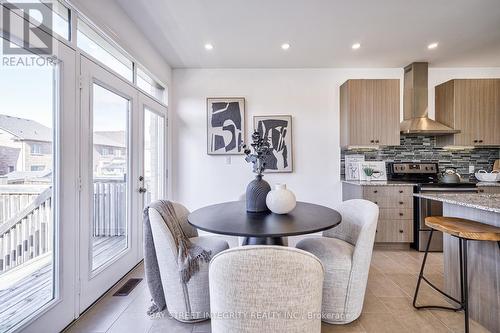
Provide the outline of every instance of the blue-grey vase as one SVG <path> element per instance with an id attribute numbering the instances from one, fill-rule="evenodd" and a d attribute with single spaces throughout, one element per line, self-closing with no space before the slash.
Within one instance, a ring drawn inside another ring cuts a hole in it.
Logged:
<path id="1" fill-rule="evenodd" d="M 248 212 L 263 212 L 268 211 L 266 203 L 266 196 L 271 190 L 269 183 L 262 179 L 263 175 L 257 175 L 254 180 L 249 183 L 246 190 L 246 207 Z"/>

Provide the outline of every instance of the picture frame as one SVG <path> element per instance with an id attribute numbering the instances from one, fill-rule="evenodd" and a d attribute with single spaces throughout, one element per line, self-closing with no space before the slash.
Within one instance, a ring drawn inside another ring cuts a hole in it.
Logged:
<path id="1" fill-rule="evenodd" d="M 245 104 L 245 97 L 211 97 L 206 99 L 207 107 L 207 155 L 239 155 L 244 153 L 242 146 L 245 141 L 245 123 L 246 119 Z"/>
<path id="2" fill-rule="evenodd" d="M 289 173 L 293 172 L 293 138 L 292 115 L 259 115 L 253 117 L 254 126 L 254 130 L 259 132 L 263 138 L 268 138 L 270 142 L 272 151 L 265 160 L 266 166 L 265 173 Z"/>

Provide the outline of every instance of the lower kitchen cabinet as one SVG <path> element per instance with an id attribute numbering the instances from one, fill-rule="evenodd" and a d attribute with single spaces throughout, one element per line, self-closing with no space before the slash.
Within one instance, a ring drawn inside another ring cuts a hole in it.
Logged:
<path id="1" fill-rule="evenodd" d="M 371 201 L 377 204 L 380 210 L 375 241 L 378 243 L 412 243 L 414 238 L 413 231 L 413 186 L 409 185 L 360 185 L 349 183 L 343 183 L 343 200 L 356 199 L 363 199 Z"/>
<path id="2" fill-rule="evenodd" d="M 500 194 L 500 186 L 478 186 L 478 192 L 484 194 Z"/>

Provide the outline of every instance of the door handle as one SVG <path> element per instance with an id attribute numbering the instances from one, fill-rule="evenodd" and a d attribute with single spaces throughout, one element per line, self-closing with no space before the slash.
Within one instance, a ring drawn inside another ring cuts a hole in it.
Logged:
<path id="1" fill-rule="evenodd" d="M 140 193 L 146 193 L 147 192 L 147 188 L 141 187 L 138 189 L 139 194 Z"/>

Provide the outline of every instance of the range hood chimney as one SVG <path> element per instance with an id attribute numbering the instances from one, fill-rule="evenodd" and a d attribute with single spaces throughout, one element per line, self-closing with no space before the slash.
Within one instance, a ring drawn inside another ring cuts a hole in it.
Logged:
<path id="1" fill-rule="evenodd" d="M 460 132 L 429 118 L 428 115 L 428 63 L 424 62 L 417 62 L 409 65 L 404 68 L 404 83 L 403 106 L 404 119 L 400 125 L 400 130 L 401 134 L 445 135 L 455 134 Z"/>

